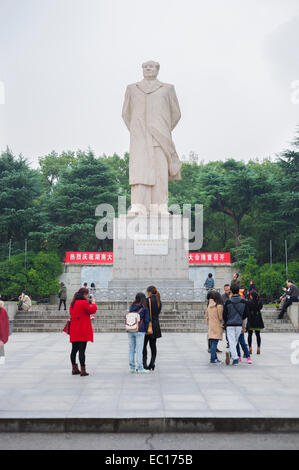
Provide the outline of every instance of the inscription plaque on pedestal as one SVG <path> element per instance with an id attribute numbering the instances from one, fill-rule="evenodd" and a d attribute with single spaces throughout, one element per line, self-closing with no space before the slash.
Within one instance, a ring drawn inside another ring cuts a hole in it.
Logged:
<path id="1" fill-rule="evenodd" d="M 159 236 L 151 235 L 136 235 L 134 239 L 134 255 L 149 255 L 164 256 L 168 255 L 168 237 Z"/>

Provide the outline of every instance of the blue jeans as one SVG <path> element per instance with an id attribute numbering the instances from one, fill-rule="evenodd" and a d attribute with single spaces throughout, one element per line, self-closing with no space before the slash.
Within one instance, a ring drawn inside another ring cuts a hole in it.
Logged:
<path id="1" fill-rule="evenodd" d="M 210 344 L 211 358 L 211 362 L 216 362 L 214 361 L 218 359 L 217 357 L 217 353 L 216 353 L 218 342 L 220 340 L 216 339 L 210 339 Z"/>
<path id="2" fill-rule="evenodd" d="M 241 333 L 240 337 L 239 338 L 239 343 L 238 341 L 237 348 L 238 356 L 241 357 L 240 346 L 240 344 L 242 348 L 246 358 L 249 358 L 250 356 L 250 355 L 245 339 L 244 333 Z"/>
<path id="3" fill-rule="evenodd" d="M 130 369 L 132 370 L 136 370 L 135 358 L 135 354 L 136 352 L 137 367 L 138 371 L 143 369 L 143 350 L 145 333 L 143 332 L 128 332 L 129 344 L 129 361 Z"/>

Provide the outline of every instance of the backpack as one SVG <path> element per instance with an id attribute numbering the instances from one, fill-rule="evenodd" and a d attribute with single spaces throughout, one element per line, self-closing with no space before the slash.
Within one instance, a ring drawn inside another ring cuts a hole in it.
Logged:
<path id="1" fill-rule="evenodd" d="M 139 310 L 139 312 L 130 312 L 126 314 L 125 321 L 125 328 L 127 332 L 138 332 L 141 324 L 142 324 L 143 320 L 140 323 L 140 313 L 142 311 L 143 307 Z"/>

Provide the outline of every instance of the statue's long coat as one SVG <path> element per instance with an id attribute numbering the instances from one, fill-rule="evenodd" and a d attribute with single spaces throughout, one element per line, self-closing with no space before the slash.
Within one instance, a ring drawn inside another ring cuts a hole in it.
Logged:
<path id="1" fill-rule="evenodd" d="M 129 180 L 130 185 L 140 184 L 149 185 L 156 185 L 156 172 L 159 165 L 155 165 L 154 147 L 161 147 L 167 159 L 168 165 L 168 175 L 169 179 L 181 179 L 181 163 L 175 149 L 171 134 L 180 119 L 181 115 L 179 106 L 174 87 L 175 86 L 155 80 L 149 90 L 147 80 L 143 81 L 127 86 L 123 108 L 122 116 L 130 132 L 130 147 Z"/>

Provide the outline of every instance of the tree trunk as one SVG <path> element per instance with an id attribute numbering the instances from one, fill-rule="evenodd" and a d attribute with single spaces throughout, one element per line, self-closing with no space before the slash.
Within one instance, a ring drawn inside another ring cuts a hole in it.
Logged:
<path id="1" fill-rule="evenodd" d="M 235 247 L 236 247 L 240 246 L 240 235 L 239 231 L 240 223 L 240 218 L 234 217 L 234 231 Z"/>

